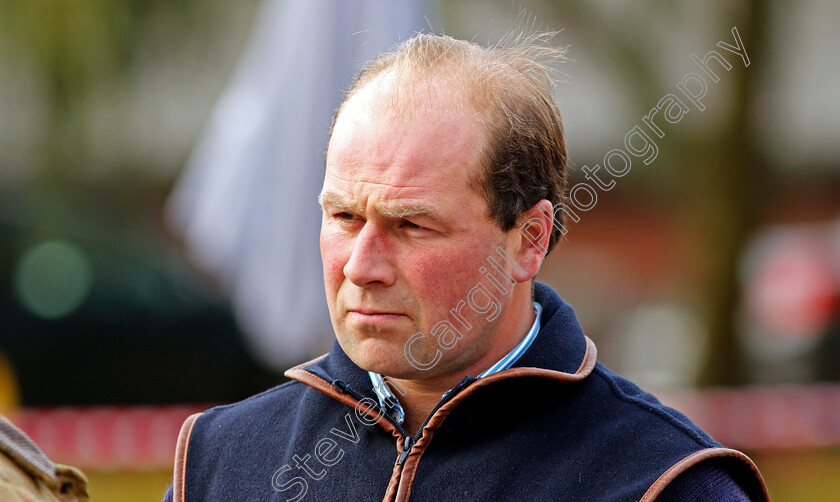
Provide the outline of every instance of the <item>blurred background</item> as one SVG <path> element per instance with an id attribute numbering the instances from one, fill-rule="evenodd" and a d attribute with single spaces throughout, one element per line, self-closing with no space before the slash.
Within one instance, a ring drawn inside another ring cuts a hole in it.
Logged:
<path id="1" fill-rule="evenodd" d="M 701 74 L 708 84 L 702 112 L 694 105 L 677 124 L 661 123 L 657 158 L 648 165 L 638 161 L 578 217 L 539 275 L 575 307 L 587 333 L 599 345 L 599 359 L 684 411 L 721 442 L 749 453 L 761 468 L 775 501 L 840 500 L 840 149 L 840 4 L 827 0 L 794 3 L 766 0 L 718 3 L 570 1 L 358 1 L 2 0 L 0 4 L 0 410 L 33 437 L 56 461 L 78 465 L 89 474 L 91 495 L 102 500 L 159 500 L 170 481 L 171 461 L 180 422 L 190 413 L 216 403 L 236 401 L 284 381 L 282 370 L 326 351 L 332 335 L 323 294 L 317 241 L 323 153 L 331 115 L 358 67 L 375 54 L 418 30 L 440 32 L 488 45 L 532 16 L 536 28 L 562 30 L 551 43 L 570 48 L 555 95 L 563 114 L 571 159 L 571 185 L 587 182 L 582 167 L 602 164 L 605 153 L 624 146 L 624 137 L 690 72 Z M 732 67 L 709 63 L 720 80 L 715 82 L 692 60 L 716 49 Z M 716 44 L 735 44 L 731 29 L 736 26 L 751 64 Z"/>

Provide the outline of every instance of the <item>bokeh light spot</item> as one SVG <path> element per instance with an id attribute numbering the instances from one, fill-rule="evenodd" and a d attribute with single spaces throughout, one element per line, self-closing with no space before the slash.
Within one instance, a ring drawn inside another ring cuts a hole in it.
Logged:
<path id="1" fill-rule="evenodd" d="M 54 240 L 42 243 L 27 250 L 21 257 L 15 270 L 14 285 L 18 300 L 22 306 L 33 314 L 43 318 L 55 319 L 67 316 L 78 308 L 89 294 L 92 283 L 92 271 L 89 261 L 83 251 L 76 246 L 65 241 Z"/>

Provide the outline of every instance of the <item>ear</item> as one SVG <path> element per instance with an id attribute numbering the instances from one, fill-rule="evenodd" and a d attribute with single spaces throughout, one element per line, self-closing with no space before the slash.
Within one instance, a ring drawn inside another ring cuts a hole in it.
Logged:
<path id="1" fill-rule="evenodd" d="M 514 278 L 519 282 L 524 282 L 533 278 L 539 270 L 547 252 L 553 223 L 553 209 L 550 201 L 543 199 L 522 214 L 517 223 L 517 227 L 510 232 L 515 233 L 511 237 L 517 240 L 518 249 L 515 255 L 520 270 L 513 270 Z"/>

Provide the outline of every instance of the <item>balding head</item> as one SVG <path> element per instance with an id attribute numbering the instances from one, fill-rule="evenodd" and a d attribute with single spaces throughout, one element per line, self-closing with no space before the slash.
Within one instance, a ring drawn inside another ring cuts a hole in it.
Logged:
<path id="1" fill-rule="evenodd" d="M 484 168 L 477 173 L 472 185 L 486 200 L 490 215 L 504 231 L 514 228 L 524 212 L 542 199 L 547 199 L 556 207 L 564 201 L 566 180 L 566 150 L 560 115 L 551 95 L 552 83 L 546 63 L 562 59 L 562 51 L 545 45 L 548 35 L 513 38 L 497 46 L 487 48 L 446 36 L 419 34 L 395 47 L 393 51 L 382 54 L 364 68 L 345 97 L 336 114 L 337 119 L 350 98 L 370 84 L 382 93 L 374 102 L 372 113 L 387 114 L 397 119 L 411 120 L 416 111 L 443 100 L 466 116 L 473 117 L 481 124 L 484 132 L 480 147 Z M 561 236 L 562 212 L 556 215 L 559 224 L 552 229 L 549 251 Z"/>

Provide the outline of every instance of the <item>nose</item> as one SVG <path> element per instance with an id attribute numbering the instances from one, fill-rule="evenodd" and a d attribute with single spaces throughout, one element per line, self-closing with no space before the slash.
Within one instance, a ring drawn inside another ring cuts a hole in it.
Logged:
<path id="1" fill-rule="evenodd" d="M 364 225 L 355 238 L 350 256 L 343 269 L 344 275 L 350 282 L 359 287 L 386 286 L 392 285 L 396 277 L 396 271 L 389 258 L 388 239 L 385 231 L 378 229 L 369 220 Z"/>

